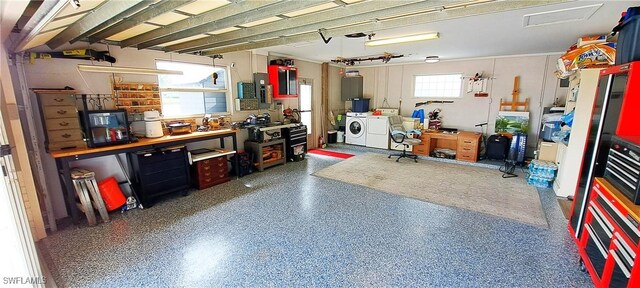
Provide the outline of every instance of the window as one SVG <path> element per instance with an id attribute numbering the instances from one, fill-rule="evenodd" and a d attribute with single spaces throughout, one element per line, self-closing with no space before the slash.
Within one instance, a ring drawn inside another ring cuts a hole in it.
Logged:
<path id="1" fill-rule="evenodd" d="M 444 75 L 416 75 L 414 79 L 414 97 L 429 98 L 458 98 L 462 96 L 462 90 L 463 74 L 446 74 Z"/>
<path id="2" fill-rule="evenodd" d="M 162 103 L 162 109 L 164 117 L 181 117 L 208 114 L 230 114 L 228 102 L 229 96 L 227 67 L 177 62 L 163 61 L 157 60 L 156 65 L 157 69 L 175 70 L 182 71 L 184 75 L 158 75 L 158 80 Z"/>

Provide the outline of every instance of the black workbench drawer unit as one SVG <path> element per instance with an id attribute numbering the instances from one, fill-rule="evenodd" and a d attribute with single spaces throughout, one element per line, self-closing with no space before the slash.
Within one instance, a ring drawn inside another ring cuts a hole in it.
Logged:
<path id="1" fill-rule="evenodd" d="M 177 148 L 166 148 L 136 152 L 131 154 L 131 160 L 135 177 L 134 178 L 134 186 L 143 205 L 149 208 L 153 203 L 153 199 L 159 196 L 170 193 L 183 191 L 187 191 L 190 186 L 189 168 L 187 155 L 187 151 L 185 147 Z"/>
<path id="2" fill-rule="evenodd" d="M 283 137 L 286 142 L 286 148 L 287 162 L 296 161 L 304 159 L 304 155 L 307 151 L 307 125 L 299 125 L 299 126 L 284 128 L 282 130 Z M 295 147 L 302 146 L 302 154 L 296 154 Z"/>

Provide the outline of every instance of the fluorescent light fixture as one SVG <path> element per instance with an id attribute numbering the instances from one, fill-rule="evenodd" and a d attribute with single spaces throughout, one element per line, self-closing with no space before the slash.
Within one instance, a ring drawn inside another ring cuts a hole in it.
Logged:
<path id="1" fill-rule="evenodd" d="M 431 33 L 420 34 L 414 35 L 404 36 L 377 40 L 373 40 L 365 42 L 365 46 L 377 46 L 384 45 L 401 43 L 419 41 L 434 39 L 439 38 L 439 32 L 433 32 Z"/>
<path id="2" fill-rule="evenodd" d="M 426 57 L 424 62 L 429 63 L 436 63 L 440 61 L 439 56 L 428 56 Z"/>
<path id="3" fill-rule="evenodd" d="M 79 64 L 77 66 L 78 70 L 87 72 L 104 73 L 111 73 L 132 74 L 155 75 L 165 74 L 168 75 L 183 75 L 182 71 L 173 70 L 153 69 L 145 68 L 125 67 L 105 66 L 101 66 L 85 65 Z"/>

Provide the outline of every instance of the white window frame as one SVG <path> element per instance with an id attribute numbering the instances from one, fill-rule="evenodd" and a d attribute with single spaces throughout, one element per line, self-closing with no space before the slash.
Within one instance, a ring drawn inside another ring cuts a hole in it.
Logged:
<path id="1" fill-rule="evenodd" d="M 224 68 L 226 76 L 226 89 L 208 88 L 164 88 L 160 87 L 159 75 L 157 78 L 163 114 L 165 113 L 165 109 L 162 96 L 162 92 L 210 92 L 225 93 L 226 107 L 226 112 L 208 113 L 213 116 L 226 115 L 232 114 L 233 108 L 231 84 L 231 76 L 229 66 L 225 65 L 215 65 L 216 68 Z M 201 117 L 205 114 L 207 114 L 205 110 L 202 114 L 180 115 L 175 115 L 163 118 L 166 119 L 176 119 L 197 117 Z M 170 62 L 197 65 L 208 66 L 208 64 L 202 63 L 182 61 L 176 61 L 164 59 L 155 59 L 155 62 Z M 205 109 L 203 101 L 203 110 Z"/>
<path id="2" fill-rule="evenodd" d="M 464 73 L 451 73 L 429 74 L 420 74 L 414 75 L 412 84 L 413 98 L 418 99 L 459 99 L 463 98 Z M 442 76 L 455 76 L 460 76 L 460 86 L 459 88 L 460 92 L 458 96 L 432 96 L 434 95 L 426 96 L 417 96 L 416 89 L 418 77 Z"/>

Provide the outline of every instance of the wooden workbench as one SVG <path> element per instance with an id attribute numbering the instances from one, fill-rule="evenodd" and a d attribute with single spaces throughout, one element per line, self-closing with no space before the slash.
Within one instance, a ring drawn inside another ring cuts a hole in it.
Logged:
<path id="1" fill-rule="evenodd" d="M 444 148 L 454 150 L 456 151 L 456 160 L 473 162 L 477 162 L 478 160 L 480 149 L 481 133 L 474 132 L 460 131 L 456 133 L 449 133 L 441 131 L 423 130 L 420 138 L 422 142 L 418 145 L 413 145 L 413 153 L 418 155 L 427 156 L 431 156 L 434 149 L 439 148 Z"/>
<path id="2" fill-rule="evenodd" d="M 78 223 L 80 218 L 79 211 L 75 204 L 75 194 L 70 173 L 70 163 L 77 160 L 89 159 L 99 157 L 127 153 L 127 160 L 129 171 L 131 171 L 129 157 L 129 153 L 139 151 L 185 144 L 194 142 L 219 139 L 221 148 L 224 148 L 224 138 L 232 137 L 233 151 L 237 151 L 237 129 L 222 129 L 218 130 L 205 132 L 193 132 L 188 134 L 169 136 L 165 136 L 157 138 L 141 138 L 138 142 L 93 148 L 82 148 L 54 151 L 49 153 L 56 161 L 57 170 L 61 180 L 61 185 L 65 199 L 66 208 L 74 223 Z M 238 175 L 238 159 L 234 157 L 234 164 L 236 175 Z"/>

